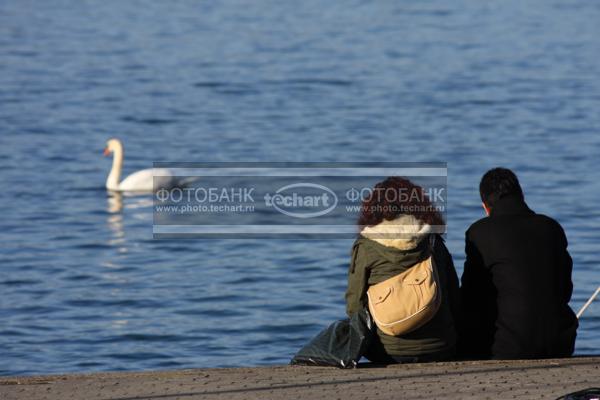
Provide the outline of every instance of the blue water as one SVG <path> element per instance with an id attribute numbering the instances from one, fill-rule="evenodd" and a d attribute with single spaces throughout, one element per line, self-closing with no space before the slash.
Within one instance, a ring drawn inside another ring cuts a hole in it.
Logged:
<path id="1" fill-rule="evenodd" d="M 584 1 L 509 1 L 492 3 L 475 1 L 335 2 L 47 1 L 1 1 L 0 7 L 0 206 L 0 374 L 15 374 L 253 365 L 286 363 L 296 350 L 329 322 L 342 316 L 350 240 L 210 240 L 153 241 L 151 197 L 124 198 L 122 211 L 114 212 L 103 186 L 110 164 L 101 154 L 106 138 L 119 136 L 126 145 L 126 172 L 151 166 L 153 161 L 446 161 L 449 167 L 448 244 L 461 273 L 464 229 L 482 215 L 477 192 L 478 179 L 487 168 L 501 164 L 517 170 L 531 208 L 558 218 L 566 230 L 575 264 L 573 307 L 577 310 L 600 282 L 598 230 L 600 226 L 598 163 L 600 144 L 600 3 Z M 582 319 L 577 344 L 577 354 L 597 353 L 600 346 L 600 302 L 595 302 Z"/>

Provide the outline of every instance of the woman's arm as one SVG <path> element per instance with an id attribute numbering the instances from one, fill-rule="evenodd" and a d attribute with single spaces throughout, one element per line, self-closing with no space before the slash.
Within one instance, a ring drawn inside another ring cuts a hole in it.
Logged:
<path id="1" fill-rule="evenodd" d="M 438 247 L 441 258 L 444 262 L 446 275 L 446 284 L 445 288 L 452 316 L 456 327 L 458 326 L 460 315 L 460 308 L 459 303 L 460 299 L 459 284 L 458 276 L 450 253 L 441 236 L 438 235 L 439 240 L 436 240 L 436 247 Z"/>
<path id="2" fill-rule="evenodd" d="M 356 241 L 352 249 L 352 253 L 348 275 L 348 286 L 345 294 L 346 304 L 346 312 L 348 316 L 355 312 L 359 312 L 362 308 L 367 306 L 367 298 L 366 294 L 368 287 L 368 270 L 365 261 L 364 252 Z"/>

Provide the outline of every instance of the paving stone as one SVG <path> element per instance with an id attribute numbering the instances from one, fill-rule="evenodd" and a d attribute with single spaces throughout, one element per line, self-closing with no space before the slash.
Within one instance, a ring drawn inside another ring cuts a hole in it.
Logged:
<path id="1" fill-rule="evenodd" d="M 130 400 L 153 399 L 159 400 L 196 399 L 234 400 L 239 399 L 337 399 L 344 400 L 352 398 L 367 399 L 513 399 L 554 399 L 567 393 L 587 388 L 600 386 L 600 357 L 578 357 L 568 359 L 552 360 L 476 361 L 376 366 L 361 363 L 359 369 L 349 370 L 320 367 L 286 366 L 146 372 L 125 372 L 0 378 L 0 400 L 35 400 L 39 399 L 58 400 L 69 399 Z"/>

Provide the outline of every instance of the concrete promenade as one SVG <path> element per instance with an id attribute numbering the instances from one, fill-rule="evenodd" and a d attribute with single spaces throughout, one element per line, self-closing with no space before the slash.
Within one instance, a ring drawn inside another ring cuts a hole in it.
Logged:
<path id="1" fill-rule="evenodd" d="M 125 372 L 0 378 L 0 400 L 70 399 L 101 400 L 176 399 L 325 399 L 329 400 L 348 399 L 553 399 L 570 392 L 592 387 L 600 387 L 600 357 L 582 357 L 578 358 L 555 360 L 456 362 L 378 366 L 363 364 L 356 370 L 340 370 L 335 368 L 290 366 L 222 369 L 204 369 L 154 372 Z"/>

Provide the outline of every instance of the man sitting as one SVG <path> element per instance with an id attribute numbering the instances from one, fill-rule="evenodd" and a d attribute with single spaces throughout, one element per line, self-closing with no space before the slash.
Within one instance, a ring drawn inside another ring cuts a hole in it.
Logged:
<path id="1" fill-rule="evenodd" d="M 466 260 L 462 277 L 461 298 L 462 317 L 459 342 L 459 350 L 464 357 L 474 358 L 510 359 L 568 357 L 573 353 L 578 323 L 574 313 L 568 305 L 572 292 L 572 260 L 567 250 L 567 239 L 559 223 L 549 217 L 533 212 L 527 205 L 517 177 L 512 171 L 502 168 L 494 168 L 481 177 L 480 194 L 487 217 L 476 222 L 466 231 Z"/>

